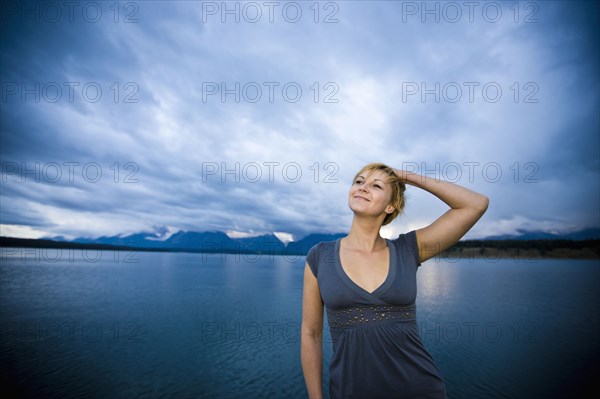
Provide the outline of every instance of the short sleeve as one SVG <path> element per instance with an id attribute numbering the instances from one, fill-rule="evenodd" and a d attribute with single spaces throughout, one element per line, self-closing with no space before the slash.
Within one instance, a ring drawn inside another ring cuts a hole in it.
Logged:
<path id="1" fill-rule="evenodd" d="M 409 251 L 410 254 L 414 257 L 417 267 L 421 265 L 419 254 L 418 242 L 417 241 L 416 231 L 414 230 L 405 235 L 406 239 L 407 247 Z"/>
<path id="2" fill-rule="evenodd" d="M 421 264 L 419 254 L 418 244 L 415 229 L 405 234 L 401 234 L 395 241 L 396 241 L 399 252 L 399 256 L 403 259 L 410 260 L 415 262 L 417 269 Z"/>
<path id="3" fill-rule="evenodd" d="M 308 264 L 312 272 L 316 279 L 318 272 L 318 268 L 319 248 L 319 244 L 316 244 L 309 250 L 306 257 L 306 261 Z"/>

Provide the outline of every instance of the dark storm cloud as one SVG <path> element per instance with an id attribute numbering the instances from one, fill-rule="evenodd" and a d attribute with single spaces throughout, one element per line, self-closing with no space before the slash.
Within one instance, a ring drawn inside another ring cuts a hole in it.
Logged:
<path id="1" fill-rule="evenodd" d="M 42 3 L 28 3 L 30 14 L 19 14 L 20 2 L 3 4 L 1 71 L 2 75 L 1 143 L 2 171 L 2 234 L 25 235 L 97 236 L 159 229 L 216 230 L 258 234 L 276 231 L 301 236 L 312 231 L 335 232 L 347 230 L 351 220 L 346 198 L 351 177 L 363 164 L 378 160 L 453 180 L 458 164 L 460 175 L 455 181 L 491 196 L 492 205 L 472 235 L 505 234 L 520 228 L 566 230 L 600 225 L 598 208 L 599 149 L 598 92 L 598 5 L 591 3 L 539 2 L 518 14 L 501 2 L 502 17 L 495 21 L 480 12 L 488 3 L 478 3 L 470 21 L 467 8 L 458 22 L 410 11 L 408 2 L 339 2 L 335 23 L 316 23 L 307 7 L 300 22 L 290 23 L 277 10 L 271 23 L 266 12 L 258 23 L 207 14 L 202 2 L 131 2 L 116 15 L 109 3 L 82 3 L 70 22 L 66 8 L 60 21 L 35 20 L 35 8 L 43 9 Z M 428 194 L 410 188 L 406 215 L 388 229 L 392 232 L 423 226 L 444 211 L 444 206 Z M 86 4 L 98 4 L 103 14 L 97 21 L 82 17 L 81 10 Z M 481 89 L 487 84 L 503 89 L 499 101 L 487 101 Z M 284 87 L 303 90 L 297 102 L 285 96 Z M 462 89 L 462 97 L 453 102 L 455 88 Z M 536 21 L 524 21 L 533 8 Z"/>

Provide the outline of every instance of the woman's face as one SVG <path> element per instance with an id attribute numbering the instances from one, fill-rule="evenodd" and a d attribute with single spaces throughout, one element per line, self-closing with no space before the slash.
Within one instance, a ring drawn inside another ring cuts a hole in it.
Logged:
<path id="1" fill-rule="evenodd" d="M 377 170 L 372 172 L 365 172 L 357 176 L 350 189 L 349 196 L 349 207 L 355 214 L 367 216 L 378 216 L 387 213 L 392 213 L 394 209 L 390 204 L 391 198 L 391 187 L 385 182 L 386 176 L 384 172 Z"/>

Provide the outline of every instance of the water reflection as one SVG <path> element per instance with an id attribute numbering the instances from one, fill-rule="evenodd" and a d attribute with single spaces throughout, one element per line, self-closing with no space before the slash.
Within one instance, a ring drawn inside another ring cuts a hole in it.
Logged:
<path id="1" fill-rule="evenodd" d="M 13 381 L 26 381 L 30 396 L 144 397 L 167 396 L 200 397 L 301 397 L 305 395 L 299 355 L 299 335 L 304 258 L 265 257 L 256 263 L 229 255 L 210 254 L 136 253 L 137 263 L 129 262 L 109 251 L 97 259 L 91 252 L 51 261 L 11 254 L 0 263 L 0 319 L 1 323 L 0 364 L 12 365 L 5 374 Z M 552 261 L 520 263 L 509 260 L 491 262 L 464 260 L 425 262 L 418 271 L 418 320 L 424 342 L 438 364 L 451 398 L 522 398 L 553 397 L 555 392 L 562 392 L 598 360 L 600 266 L 597 261 Z M 326 328 L 324 339 L 324 392 L 327 397 L 328 366 L 331 355 L 331 338 Z"/>

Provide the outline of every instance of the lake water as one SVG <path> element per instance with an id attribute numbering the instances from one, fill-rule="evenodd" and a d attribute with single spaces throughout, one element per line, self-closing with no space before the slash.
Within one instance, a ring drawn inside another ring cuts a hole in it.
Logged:
<path id="1" fill-rule="evenodd" d="M 13 386 L 23 397 L 67 398 L 129 398 L 136 397 L 195 398 L 306 398 L 300 359 L 300 338 L 301 304 L 304 257 L 65 250 L 0 248 L 0 360 L 3 386 Z M 418 269 L 418 321 L 424 343 L 434 358 L 447 385 L 449 398 L 533 398 L 584 397 L 580 390 L 595 383 L 600 349 L 600 265 L 598 261 L 568 260 L 481 259 L 431 260 Z M 326 330 L 324 351 L 324 396 L 328 397 L 328 371 L 332 340 Z"/>

